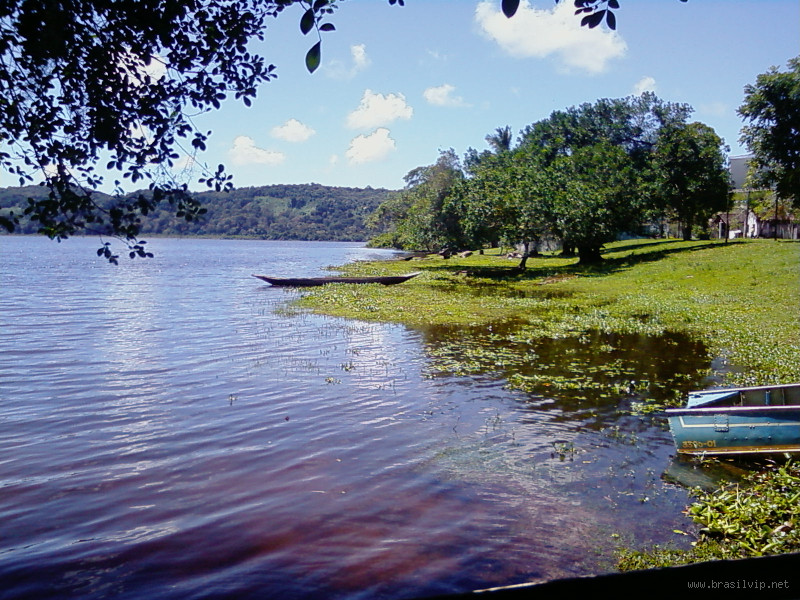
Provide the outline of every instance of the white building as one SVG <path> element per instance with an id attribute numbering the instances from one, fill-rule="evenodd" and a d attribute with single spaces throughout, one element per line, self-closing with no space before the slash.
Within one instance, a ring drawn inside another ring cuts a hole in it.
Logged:
<path id="1" fill-rule="evenodd" d="M 734 190 L 744 190 L 746 187 L 746 178 L 748 173 L 749 163 L 753 156 L 752 154 L 747 154 L 745 155 L 733 156 L 729 157 L 729 169 L 733 184 Z"/>

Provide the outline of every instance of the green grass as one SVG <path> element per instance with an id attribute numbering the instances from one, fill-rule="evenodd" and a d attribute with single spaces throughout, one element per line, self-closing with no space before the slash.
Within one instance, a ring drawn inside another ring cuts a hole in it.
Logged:
<path id="1" fill-rule="evenodd" d="M 423 273 L 409 282 L 389 288 L 377 285 L 332 285 L 312 290 L 300 300 L 301 306 L 330 315 L 419 326 L 443 325 L 480 326 L 514 323 L 514 327 L 503 328 L 509 342 L 582 335 L 590 331 L 659 334 L 669 331 L 687 333 L 705 342 L 711 355 L 729 362 L 728 383 L 761 384 L 800 381 L 800 243 L 763 240 L 724 242 L 657 240 L 632 240 L 608 245 L 602 265 L 590 268 L 576 266 L 576 259 L 548 256 L 528 260 L 528 268 L 522 275 L 515 272 L 516 263 L 495 253 L 445 260 L 435 255 L 419 261 L 390 261 L 347 265 L 341 269 L 350 274 L 397 274 L 417 270 Z"/>

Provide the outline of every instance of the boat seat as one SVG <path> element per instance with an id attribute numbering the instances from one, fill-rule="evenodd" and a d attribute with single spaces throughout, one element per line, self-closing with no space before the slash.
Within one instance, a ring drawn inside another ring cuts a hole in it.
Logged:
<path id="1" fill-rule="evenodd" d="M 789 387 L 783 389 L 784 395 L 784 403 L 787 405 L 800 405 L 800 387 Z"/>
<path id="2" fill-rule="evenodd" d="M 744 391 L 740 393 L 741 401 L 741 406 L 764 406 L 764 397 L 762 392 L 748 391 Z"/>

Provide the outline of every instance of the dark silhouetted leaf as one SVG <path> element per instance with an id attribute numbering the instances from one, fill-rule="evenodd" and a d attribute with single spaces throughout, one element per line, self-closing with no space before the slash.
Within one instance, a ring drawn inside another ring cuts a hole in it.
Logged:
<path id="1" fill-rule="evenodd" d="M 310 73 L 312 73 L 319 67 L 321 60 L 321 42 L 317 42 L 308 52 L 305 59 L 307 68 Z"/>
<path id="2" fill-rule="evenodd" d="M 606 10 L 602 10 L 589 15 L 588 15 L 581 20 L 581 26 L 587 26 L 590 28 L 594 28 L 601 23 L 607 11 Z"/>
<path id="3" fill-rule="evenodd" d="M 520 3 L 519 0 L 502 0 L 502 10 L 505 16 L 510 18 L 515 15 L 518 9 Z"/>
<path id="4" fill-rule="evenodd" d="M 309 8 L 303 15 L 300 22 L 300 27 L 301 31 L 304 35 L 309 33 L 313 29 L 315 22 L 315 15 L 313 9 Z"/>
<path id="5" fill-rule="evenodd" d="M 614 14 L 610 11 L 611 10 L 607 11 L 606 19 L 606 23 L 609 28 L 609 29 L 614 30 L 616 29 L 616 19 Z"/>

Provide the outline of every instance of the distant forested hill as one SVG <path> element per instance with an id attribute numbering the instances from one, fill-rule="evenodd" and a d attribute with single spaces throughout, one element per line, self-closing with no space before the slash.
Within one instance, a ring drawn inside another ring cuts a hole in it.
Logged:
<path id="1" fill-rule="evenodd" d="M 277 185 L 241 188 L 228 192 L 204 192 L 196 195 L 208 212 L 200 223 L 188 223 L 170 213 L 168 205 L 148 216 L 143 222 L 142 234 L 183 235 L 243 236 L 270 239 L 364 241 L 374 234 L 367 231 L 363 219 L 385 200 L 390 191 L 385 189 L 332 187 L 315 184 Z M 10 209 L 19 215 L 27 203 L 27 198 L 46 196 L 48 189 L 39 186 L 0 189 L 0 210 L 4 214 Z M 37 225 L 23 220 L 18 230 L 21 233 L 36 233 Z M 97 198 L 106 199 L 101 193 Z"/>

